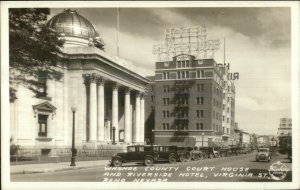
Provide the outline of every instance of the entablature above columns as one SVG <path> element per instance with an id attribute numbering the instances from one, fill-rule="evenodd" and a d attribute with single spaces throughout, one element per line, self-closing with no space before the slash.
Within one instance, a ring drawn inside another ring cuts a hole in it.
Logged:
<path id="1" fill-rule="evenodd" d="M 111 84 L 112 88 L 115 89 L 115 88 L 118 89 L 122 87 L 125 87 L 125 91 L 129 90 L 131 92 L 137 92 L 140 94 L 144 94 L 148 91 L 147 90 L 146 86 L 140 85 L 135 84 L 121 79 L 122 78 L 113 77 L 103 73 L 97 72 L 85 72 L 85 73 L 81 75 L 83 76 L 85 83 L 97 83 L 98 85 Z"/>

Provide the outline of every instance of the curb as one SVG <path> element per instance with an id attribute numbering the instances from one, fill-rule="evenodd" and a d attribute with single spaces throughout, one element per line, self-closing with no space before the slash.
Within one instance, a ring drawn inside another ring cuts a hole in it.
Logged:
<path id="1" fill-rule="evenodd" d="M 65 168 L 51 169 L 32 170 L 25 170 L 13 172 L 9 173 L 12 175 L 29 174 L 46 173 L 58 172 L 63 171 L 77 170 L 84 169 L 94 168 L 102 166 L 107 166 L 108 164 L 106 163 L 104 164 L 102 164 L 90 166 L 78 166 Z"/>

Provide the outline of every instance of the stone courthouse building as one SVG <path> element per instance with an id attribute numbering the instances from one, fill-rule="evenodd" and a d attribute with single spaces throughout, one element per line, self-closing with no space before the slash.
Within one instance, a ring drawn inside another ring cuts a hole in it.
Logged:
<path id="1" fill-rule="evenodd" d="M 15 144 L 20 145 L 22 154 L 33 153 L 45 155 L 53 155 L 66 153 L 70 153 L 70 149 L 72 140 L 72 114 L 71 107 L 76 105 L 75 120 L 75 145 L 77 149 L 87 148 L 88 149 L 112 149 L 129 144 L 144 144 L 144 94 L 150 81 L 133 70 L 133 66 L 128 62 L 122 59 L 107 54 L 104 50 L 105 44 L 91 23 L 85 18 L 75 11 L 67 10 L 55 16 L 48 21 L 47 26 L 58 32 L 65 41 L 63 49 L 63 53 L 57 64 L 57 68 L 64 74 L 60 80 L 46 80 L 42 73 L 37 80 L 45 82 L 43 93 L 36 94 L 31 91 L 20 84 L 13 84 L 16 86 L 18 99 L 10 104 L 10 120 L 11 136 Z M 111 143 L 115 138 L 115 144 Z"/>

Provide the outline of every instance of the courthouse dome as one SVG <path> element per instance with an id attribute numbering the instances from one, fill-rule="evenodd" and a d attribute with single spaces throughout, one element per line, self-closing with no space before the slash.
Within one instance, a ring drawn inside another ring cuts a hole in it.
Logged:
<path id="1" fill-rule="evenodd" d="M 103 49 L 104 43 L 96 30 L 89 20 L 79 14 L 74 10 L 67 9 L 67 10 L 54 16 L 47 22 L 47 26 L 52 29 L 61 34 L 61 35 L 66 37 L 66 43 L 70 43 L 74 45 L 75 45 L 77 41 L 77 45 L 94 45 L 100 48 L 101 49 Z"/>

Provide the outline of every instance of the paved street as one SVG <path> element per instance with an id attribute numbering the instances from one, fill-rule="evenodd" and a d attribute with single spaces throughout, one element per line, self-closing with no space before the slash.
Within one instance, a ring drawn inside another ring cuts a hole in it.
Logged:
<path id="1" fill-rule="evenodd" d="M 168 182 L 180 181 L 184 182 L 203 181 L 215 181 L 219 182 L 226 181 L 275 181 L 269 174 L 269 169 L 270 165 L 278 161 L 280 161 L 289 168 L 287 175 L 282 181 L 291 181 L 291 165 L 286 158 L 286 155 L 273 156 L 271 162 L 255 162 L 255 153 L 250 154 L 245 154 L 237 156 L 226 157 L 180 163 L 173 164 L 165 163 L 158 163 L 151 167 L 146 167 L 138 163 L 131 163 L 123 164 L 122 168 L 108 167 L 103 166 L 92 168 L 76 170 L 47 173 L 37 174 L 23 174 L 11 175 L 12 181 L 84 181 L 88 182 L 95 181 L 101 182 L 106 181 L 116 182 L 121 181 L 131 182 L 132 181 L 140 181 L 144 182 L 148 180 L 155 182 L 155 181 Z"/>

